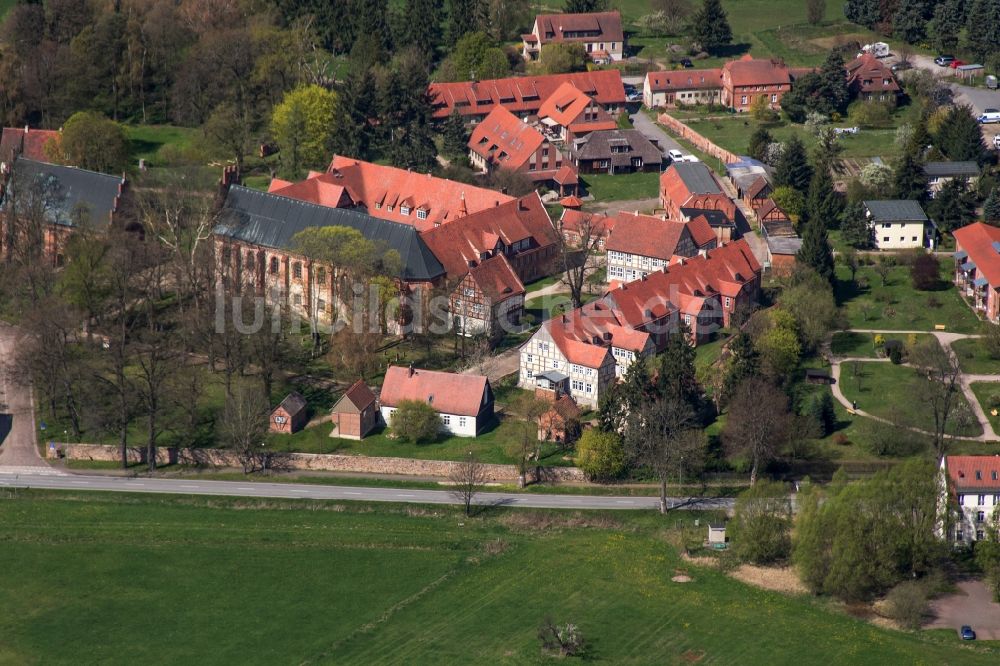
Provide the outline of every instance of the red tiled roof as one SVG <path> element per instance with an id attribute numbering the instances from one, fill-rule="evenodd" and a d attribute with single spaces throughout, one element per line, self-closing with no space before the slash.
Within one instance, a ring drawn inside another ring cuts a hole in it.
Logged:
<path id="1" fill-rule="evenodd" d="M 667 220 L 654 216 L 618 213 L 613 232 L 609 235 L 605 246 L 607 250 L 668 260 L 677 253 L 677 247 L 686 234 L 697 247 L 715 241 L 716 237 L 705 219 L 700 217 L 701 222 L 694 222 L 702 242 L 695 240 L 687 222 Z"/>
<path id="2" fill-rule="evenodd" d="M 341 399 L 346 399 L 354 405 L 358 410 L 362 410 L 376 401 L 375 395 L 365 383 L 363 379 L 359 379 L 350 387 L 345 392 Z"/>
<path id="3" fill-rule="evenodd" d="M 715 234 L 712 230 L 711 225 L 708 219 L 704 214 L 700 214 L 689 220 L 686 224 L 691 235 L 697 247 L 702 248 L 718 240 Z"/>
<path id="4" fill-rule="evenodd" d="M 790 85 L 791 79 L 788 68 L 783 64 L 771 59 L 754 59 L 748 54 L 738 60 L 726 62 L 723 66 L 723 71 L 727 72 L 732 86 L 783 85 Z"/>
<path id="5" fill-rule="evenodd" d="M 873 55 L 869 53 L 865 53 L 845 65 L 848 85 L 854 89 L 865 93 L 874 92 L 898 92 L 900 88 L 891 69 Z"/>
<path id="6" fill-rule="evenodd" d="M 469 148 L 492 164 L 504 168 L 515 170 L 525 166 L 545 140 L 543 134 L 529 124 L 524 122 L 501 106 L 496 106 L 483 121 L 475 126 L 468 143 Z"/>
<path id="7" fill-rule="evenodd" d="M 0 135 L 0 161 L 10 161 L 13 156 L 19 155 L 34 161 L 45 162 L 51 162 L 44 149 L 45 144 L 50 140 L 58 141 L 60 137 L 60 132 L 55 130 L 30 129 L 26 127 L 20 128 L 5 127 Z"/>
<path id="8" fill-rule="evenodd" d="M 977 456 L 968 455 L 964 456 L 946 456 L 945 465 L 950 479 L 956 490 L 1000 490 L 1000 456 Z"/>
<path id="9" fill-rule="evenodd" d="M 553 179 L 559 184 L 564 185 L 576 184 L 579 182 L 577 168 L 570 164 L 564 164 L 557 172 Z"/>
<path id="10" fill-rule="evenodd" d="M 584 120 L 577 122 L 592 103 L 592 98 L 569 82 L 564 82 L 545 100 L 539 109 L 538 114 L 540 119 L 550 119 L 560 126 L 572 128 L 578 128 L 572 131 L 602 129 L 610 123 L 611 128 L 617 127 L 616 123 L 607 112 L 598 106 L 597 117 L 591 120 Z"/>
<path id="11" fill-rule="evenodd" d="M 994 248 L 993 244 L 1000 241 L 1000 228 L 994 227 L 983 222 L 976 222 L 960 228 L 952 232 L 957 244 L 968 254 L 968 259 L 975 264 L 977 276 L 986 278 L 991 288 L 1000 287 L 1000 253 Z"/>
<path id="12" fill-rule="evenodd" d="M 582 207 L 583 203 L 578 197 L 571 195 L 560 199 L 559 204 L 565 208 L 578 208 Z"/>
<path id="13" fill-rule="evenodd" d="M 568 209 L 564 209 L 560 221 L 560 226 L 563 231 L 579 234 L 585 221 L 589 220 L 592 228 L 592 234 L 607 235 L 613 230 L 617 221 L 617 217 L 584 212 L 580 210 Z"/>
<path id="14" fill-rule="evenodd" d="M 537 15 L 535 24 L 538 29 L 541 43 L 564 41 L 588 41 L 623 42 L 623 34 L 621 16 L 618 11 L 602 12 L 567 14 L 547 14 Z M 580 37 L 565 37 L 566 32 L 597 32 L 596 36 Z M 552 33 L 553 37 L 547 37 L 547 33 Z"/>
<path id="15" fill-rule="evenodd" d="M 485 115 L 499 104 L 518 115 L 537 113 L 543 102 L 564 83 L 568 82 L 591 97 L 602 106 L 622 106 L 627 102 L 619 69 L 537 76 L 517 77 L 479 81 L 431 83 L 429 93 L 434 101 L 434 118 L 445 118 L 457 107 L 461 115 Z"/>
<path id="16" fill-rule="evenodd" d="M 763 219 L 768 215 L 776 211 L 781 215 L 780 219 L 788 219 L 787 215 L 773 200 L 769 198 L 764 200 L 760 206 L 756 207 L 755 212 L 759 219 Z"/>
<path id="17" fill-rule="evenodd" d="M 531 239 L 536 246 L 545 247 L 557 243 L 556 233 L 546 210 L 536 192 L 517 199 L 467 216 L 458 221 L 432 228 L 421 233 L 421 237 L 431 251 L 443 265 L 449 278 L 463 276 L 468 270 L 470 261 L 481 262 L 484 254 L 492 253 L 499 239 L 507 246 L 524 239 Z"/>
<path id="18" fill-rule="evenodd" d="M 400 366 L 390 366 L 386 373 L 380 395 L 380 401 L 383 406 L 396 407 L 403 400 L 414 400 L 430 404 L 435 410 L 441 413 L 469 416 L 477 416 L 482 406 L 484 393 L 488 385 L 487 377 L 480 375 L 459 374 L 421 369 L 411 369 Z"/>
<path id="19" fill-rule="evenodd" d="M 481 262 L 476 266 L 469 269 L 469 274 L 480 290 L 494 303 L 502 302 L 512 297 L 525 294 L 525 288 L 507 259 L 503 254 L 498 254 Z"/>
<path id="20" fill-rule="evenodd" d="M 648 72 L 647 77 L 652 92 L 665 92 L 698 89 L 718 89 L 722 87 L 722 70 L 718 68 L 712 69 L 697 69 Z"/>
<path id="21" fill-rule="evenodd" d="M 758 176 L 747 189 L 745 193 L 745 196 L 752 199 L 757 198 L 759 194 L 769 187 L 770 184 L 766 178 L 762 176 Z"/>
<path id="22" fill-rule="evenodd" d="M 322 174 L 314 173 L 304 181 L 289 184 L 285 181 L 279 181 L 268 189 L 272 193 L 312 203 L 334 207 L 355 205 L 364 206 L 368 214 L 374 217 L 411 225 L 421 231 L 513 200 L 510 196 L 491 190 L 415 172 L 335 155 L 327 172 Z M 426 211 L 426 217 L 421 219 L 418 214 L 419 209 Z M 401 210 L 404 205 L 410 209 L 405 216 Z"/>
<path id="23" fill-rule="evenodd" d="M 590 368 L 600 368 L 611 359 L 609 347 L 581 341 L 569 335 L 566 327 L 561 324 L 562 316 L 548 320 L 543 325 L 548 331 L 554 343 L 566 358 L 568 362 Z"/>

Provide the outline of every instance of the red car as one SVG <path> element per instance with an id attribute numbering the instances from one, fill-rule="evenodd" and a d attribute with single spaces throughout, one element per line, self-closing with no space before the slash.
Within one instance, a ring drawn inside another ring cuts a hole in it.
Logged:
<path id="1" fill-rule="evenodd" d="M 957 69 L 960 66 L 965 65 L 964 61 L 963 61 L 956 59 L 950 63 L 949 67 L 953 69 Z"/>

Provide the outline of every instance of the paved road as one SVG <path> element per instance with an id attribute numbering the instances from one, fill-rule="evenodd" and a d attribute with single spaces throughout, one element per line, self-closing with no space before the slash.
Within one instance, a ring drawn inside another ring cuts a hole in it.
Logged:
<path id="1" fill-rule="evenodd" d="M 629 115 L 635 129 L 639 130 L 642 135 L 657 143 L 664 155 L 670 150 L 675 149 L 687 152 L 678 142 L 671 137 L 659 126 L 642 111 Z"/>
<path id="2" fill-rule="evenodd" d="M 48 468 L 37 451 L 32 391 L 29 386 L 21 384 L 13 372 L 15 363 L 18 334 L 16 329 L 6 324 L 0 324 L 0 412 L 3 416 L 0 420 L 0 469 L 7 467 L 33 467 Z"/>
<path id="3" fill-rule="evenodd" d="M 0 487 L 37 488 L 94 491 L 296 499 L 341 500 L 435 504 L 456 504 L 456 499 L 449 491 L 437 490 L 375 488 L 302 484 L 228 481 L 205 481 L 189 479 L 137 478 L 52 473 L 38 474 L 27 471 L 14 475 L 0 469 Z M 658 497 L 627 497 L 483 492 L 476 496 L 476 504 L 559 509 L 657 509 Z M 734 501 L 730 498 L 698 499 L 670 498 L 671 507 L 687 509 L 731 509 Z"/>

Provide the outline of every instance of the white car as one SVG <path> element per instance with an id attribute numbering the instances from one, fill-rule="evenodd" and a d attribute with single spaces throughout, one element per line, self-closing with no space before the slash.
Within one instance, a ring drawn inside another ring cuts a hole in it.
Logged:
<path id="1" fill-rule="evenodd" d="M 680 162 L 684 161 L 685 155 L 682 151 L 676 149 L 672 149 L 668 151 L 668 157 L 674 162 Z"/>
<path id="2" fill-rule="evenodd" d="M 993 144 L 995 149 L 999 151 L 1000 151 L 1000 134 L 999 134 L 995 136 L 994 137 Z"/>
<path id="3" fill-rule="evenodd" d="M 983 114 L 978 118 L 978 122 L 982 124 L 996 123 L 1000 123 L 1000 112 L 992 111 L 994 112 L 988 112 Z"/>

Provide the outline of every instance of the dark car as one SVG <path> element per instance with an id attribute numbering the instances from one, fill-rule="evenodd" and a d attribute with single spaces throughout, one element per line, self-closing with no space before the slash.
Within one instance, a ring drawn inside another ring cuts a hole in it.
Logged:
<path id="1" fill-rule="evenodd" d="M 950 55 L 941 55 L 936 57 L 934 61 L 938 66 L 945 67 L 950 65 L 955 59 L 955 57 Z"/>
<path id="2" fill-rule="evenodd" d="M 961 627 L 960 633 L 962 640 L 976 640 L 976 635 L 974 631 L 970 626 L 966 625 Z"/>
<path id="3" fill-rule="evenodd" d="M 692 68 L 693 64 L 690 58 L 684 58 L 680 60 L 680 62 L 681 66 L 685 68 Z"/>
<path id="4" fill-rule="evenodd" d="M 912 68 L 912 66 L 909 62 L 905 61 L 901 61 L 891 65 L 891 71 L 896 72 L 907 70 Z"/>

